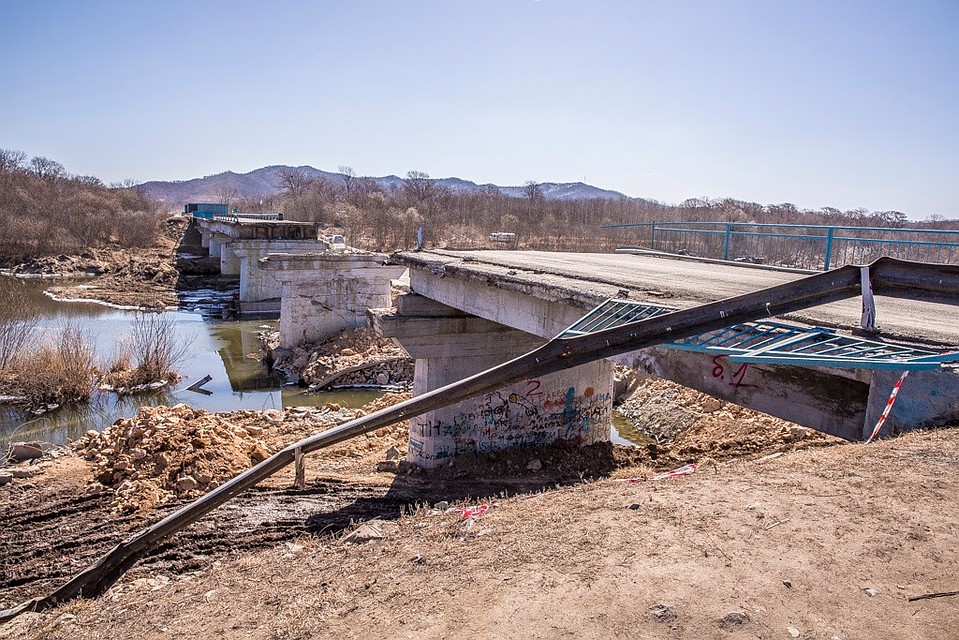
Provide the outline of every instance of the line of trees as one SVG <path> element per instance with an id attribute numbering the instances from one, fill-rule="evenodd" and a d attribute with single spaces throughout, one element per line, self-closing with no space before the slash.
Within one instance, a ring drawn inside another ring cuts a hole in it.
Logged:
<path id="1" fill-rule="evenodd" d="M 841 210 L 834 208 L 802 209 L 791 203 L 767 205 L 733 199 L 691 198 L 677 205 L 642 199 L 547 200 L 539 183 L 530 180 L 524 184 L 521 197 L 509 197 L 493 186 L 478 192 L 453 191 L 421 171 L 413 170 L 392 188 L 383 189 L 371 178 L 359 177 L 351 167 L 341 165 L 338 178 L 312 177 L 300 169 L 287 169 L 280 175 L 279 194 L 264 206 L 263 201 L 238 201 L 243 210 L 280 210 L 290 219 L 318 221 L 349 235 L 351 245 L 375 250 L 391 250 L 414 247 L 417 227 L 423 225 L 428 245 L 461 248 L 487 246 L 490 232 L 515 232 L 520 248 L 587 251 L 604 251 L 631 241 L 639 232 L 601 229 L 601 225 L 669 221 L 703 221 L 881 227 L 893 229 L 908 225 L 906 215 L 897 211 Z M 943 229 L 959 228 L 959 220 L 944 220 L 939 215 L 928 221 L 907 226 Z"/>
<path id="2" fill-rule="evenodd" d="M 0 265 L 10 265 L 41 256 L 78 253 L 88 249 L 116 245 L 122 247 L 147 247 L 155 243 L 160 227 L 160 218 L 157 205 L 138 191 L 132 181 L 106 186 L 96 177 L 70 175 L 59 162 L 40 156 L 30 158 L 23 152 L 0 148 Z"/>

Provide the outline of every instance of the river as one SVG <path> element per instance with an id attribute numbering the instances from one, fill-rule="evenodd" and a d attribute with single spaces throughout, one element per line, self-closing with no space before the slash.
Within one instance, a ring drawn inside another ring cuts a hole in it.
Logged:
<path id="1" fill-rule="evenodd" d="M 111 393 L 97 392 L 89 402 L 64 407 L 36 416 L 10 405 L 0 405 L 0 440 L 41 440 L 60 444 L 77 438 L 89 429 L 100 430 L 119 418 L 134 416 L 140 406 L 170 405 L 181 403 L 212 411 L 279 409 L 303 405 L 314 406 L 332 402 L 351 407 L 361 406 L 381 394 L 377 391 L 347 391 L 307 394 L 299 386 L 284 384 L 285 380 L 254 356 L 260 347 L 257 334 L 265 328 L 276 328 L 276 319 L 238 320 L 224 317 L 224 301 L 231 296 L 211 291 L 196 291 L 182 295 L 179 309 L 165 312 L 175 320 L 176 339 L 189 345 L 188 354 L 177 368 L 183 378 L 176 386 L 120 398 Z M 116 354 L 120 340 L 129 335 L 135 312 L 91 302 L 59 302 L 42 293 L 53 283 L 49 280 L 17 280 L 0 275 L 0 287 L 24 287 L 30 310 L 39 315 L 38 330 L 45 333 L 61 331 L 68 325 L 79 328 L 89 336 L 99 358 L 107 362 Z M 202 387 L 209 395 L 190 391 L 185 388 L 207 375 L 213 379 Z"/>

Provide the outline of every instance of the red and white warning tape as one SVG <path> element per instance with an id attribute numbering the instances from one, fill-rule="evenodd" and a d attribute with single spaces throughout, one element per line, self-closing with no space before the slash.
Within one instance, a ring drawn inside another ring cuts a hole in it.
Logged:
<path id="1" fill-rule="evenodd" d="M 906 370 L 902 374 L 894 386 L 886 405 L 871 434 L 865 444 L 871 443 L 880 430 L 887 418 L 896 399 L 901 386 L 904 380 L 908 375 L 910 371 Z"/>
<path id="2" fill-rule="evenodd" d="M 641 476 L 624 479 L 618 481 L 632 483 L 644 482 L 648 480 L 659 480 L 693 474 L 697 469 L 699 465 L 692 463 L 664 473 L 648 478 L 645 476 Z"/>

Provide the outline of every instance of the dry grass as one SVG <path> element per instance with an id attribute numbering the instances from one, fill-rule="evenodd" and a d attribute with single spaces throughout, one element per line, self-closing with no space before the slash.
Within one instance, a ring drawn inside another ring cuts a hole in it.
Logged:
<path id="1" fill-rule="evenodd" d="M 54 336 L 42 341 L 32 353 L 22 351 L 14 356 L 8 367 L 13 386 L 18 394 L 25 397 L 29 406 L 39 408 L 48 405 L 87 400 L 91 395 L 97 372 L 94 352 L 89 336 L 79 328 L 68 325 Z"/>
<path id="2" fill-rule="evenodd" d="M 130 390 L 161 381 L 173 382 L 179 379 L 176 369 L 188 354 L 192 341 L 182 339 L 176 335 L 176 321 L 172 315 L 143 312 L 138 313 L 132 324 L 131 333 L 128 340 L 121 345 L 119 352 L 101 378 L 102 382 L 111 386 L 118 390 Z"/>

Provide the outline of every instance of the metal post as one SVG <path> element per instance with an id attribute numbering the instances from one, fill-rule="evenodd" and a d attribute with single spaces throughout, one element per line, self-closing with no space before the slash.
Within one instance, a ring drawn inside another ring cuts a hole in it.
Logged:
<path id="1" fill-rule="evenodd" d="M 297 447 L 294 452 L 295 473 L 294 486 L 295 489 L 301 490 L 305 489 L 305 473 L 304 456 L 301 448 Z"/>
<path id="2" fill-rule="evenodd" d="M 866 333 L 873 334 L 878 332 L 876 325 L 876 310 L 868 266 L 862 266 L 860 270 L 862 305 L 862 310 L 860 326 L 862 331 Z"/>
<path id="3" fill-rule="evenodd" d="M 729 252 L 731 232 L 732 223 L 725 223 L 725 238 L 724 247 L 723 260 L 729 260 Z"/>
<path id="4" fill-rule="evenodd" d="M 827 231 L 826 240 L 826 244 L 824 260 L 824 265 L 823 270 L 828 271 L 830 267 L 830 264 L 833 242 L 834 227 L 830 227 Z"/>
<path id="5" fill-rule="evenodd" d="M 651 225 L 650 244 L 650 249 L 655 251 L 655 238 L 656 224 L 654 221 Z"/>

